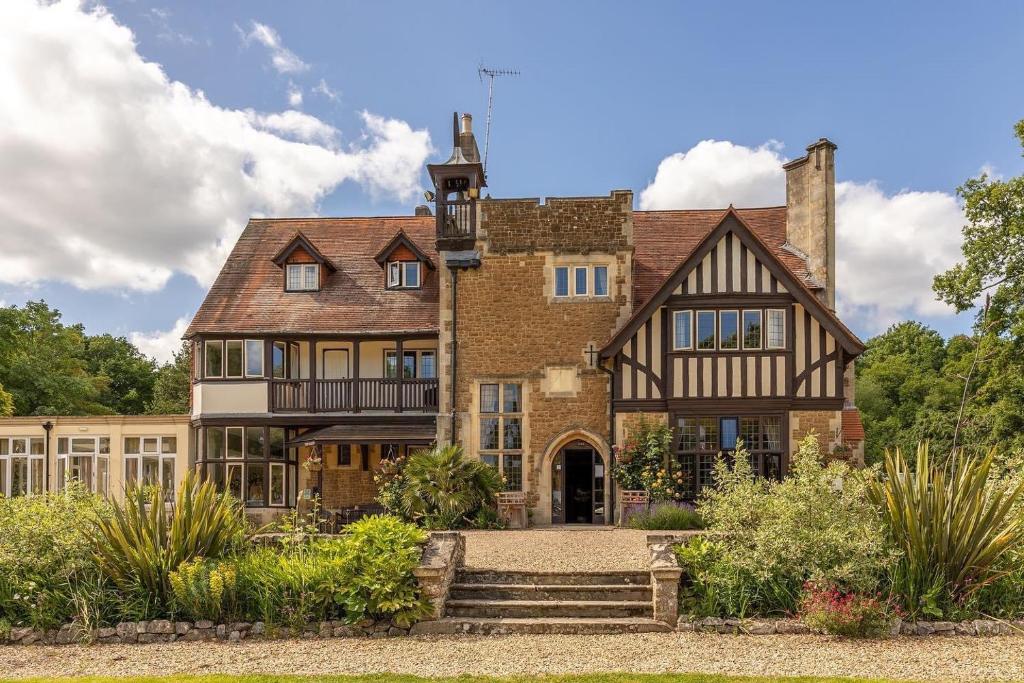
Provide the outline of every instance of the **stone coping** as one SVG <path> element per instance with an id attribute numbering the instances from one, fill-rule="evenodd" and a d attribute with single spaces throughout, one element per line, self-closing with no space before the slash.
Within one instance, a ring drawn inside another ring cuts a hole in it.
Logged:
<path id="1" fill-rule="evenodd" d="M 956 622 L 946 621 L 928 621 L 906 622 L 895 618 L 890 629 L 890 636 L 902 635 L 907 636 L 1024 636 L 1024 620 L 1007 621 L 980 619 Z M 770 620 L 766 619 L 744 619 L 711 617 L 703 618 L 694 618 L 683 616 L 678 619 L 676 630 L 682 632 L 697 632 L 742 635 L 811 634 L 811 630 L 800 621 L 791 619 Z"/>
<path id="2" fill-rule="evenodd" d="M 86 643 L 125 644 L 165 643 L 179 641 L 215 641 L 236 642 L 247 639 L 368 637 L 375 638 L 408 635 L 409 629 L 396 626 L 390 618 L 375 619 L 367 618 L 355 624 L 338 621 L 311 622 L 300 629 L 267 626 L 262 622 L 237 622 L 216 624 L 211 621 L 185 621 L 157 620 L 120 623 L 113 627 L 87 629 L 76 623 L 65 624 L 59 628 L 42 630 L 29 627 L 12 627 L 7 634 L 0 634 L 0 643 L 10 645 L 54 645 Z"/>

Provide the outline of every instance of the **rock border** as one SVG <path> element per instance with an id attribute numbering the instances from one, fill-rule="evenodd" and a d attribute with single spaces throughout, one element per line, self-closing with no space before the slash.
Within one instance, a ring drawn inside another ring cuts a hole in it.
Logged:
<path id="1" fill-rule="evenodd" d="M 301 629 L 269 627 L 262 622 L 237 622 L 216 624 L 212 621 L 202 620 L 194 622 L 185 621 L 157 620 L 119 623 L 115 626 L 87 629 L 75 622 L 52 629 L 37 629 L 30 627 L 13 627 L 5 634 L 0 634 L 0 643 L 8 645 L 25 645 L 106 644 L 135 644 L 206 641 L 238 642 L 249 639 L 320 638 L 360 637 L 377 638 L 408 635 L 410 629 L 396 626 L 390 618 L 376 619 L 367 618 L 355 624 L 338 621 L 327 621 L 307 624 Z"/>
<path id="2" fill-rule="evenodd" d="M 980 619 L 956 622 L 946 621 L 928 621 L 906 622 L 895 619 L 890 629 L 890 636 L 1024 636 L 1024 620 L 1003 621 Z M 683 616 L 678 619 L 676 627 L 677 632 L 695 632 L 740 635 L 783 635 L 812 634 L 811 630 L 799 620 L 787 619 L 774 620 L 723 618 L 714 617 L 698 618 Z"/>

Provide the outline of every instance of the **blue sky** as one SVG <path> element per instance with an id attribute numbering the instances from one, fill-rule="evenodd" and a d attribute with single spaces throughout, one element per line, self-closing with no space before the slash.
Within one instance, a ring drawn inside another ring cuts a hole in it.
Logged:
<path id="1" fill-rule="evenodd" d="M 408 125 L 395 143 L 429 160 L 447 156 L 452 110 L 471 111 L 482 139 L 487 90 L 476 74 L 477 63 L 519 69 L 522 75 L 498 81 L 488 177 L 493 196 L 585 195 L 632 187 L 637 197 L 652 183 L 695 186 L 727 164 L 740 165 L 741 176 L 758 162 L 770 169 L 710 195 L 742 205 L 747 198 L 779 195 L 773 161 L 800 155 L 805 144 L 825 135 L 838 144 L 837 179 L 847 187 L 848 218 L 839 243 L 867 245 L 847 267 L 853 285 L 863 292 L 901 268 L 892 256 L 912 265 L 913 284 L 895 280 L 850 302 L 847 317 L 862 336 L 869 336 L 897 318 L 922 318 L 947 334 L 966 329 L 968 317 L 951 315 L 926 303 L 929 275 L 955 257 L 958 220 L 949 196 L 962 181 L 987 167 L 1004 176 L 1019 174 L 1023 165 L 1011 126 L 1024 115 L 1024 91 L 1017 79 L 1024 43 L 1024 4 L 989 2 L 982 13 L 962 3 L 843 3 L 521 2 L 517 3 L 261 2 L 182 3 L 110 0 L 108 20 L 133 31 L 137 55 L 221 109 L 266 114 L 297 110 L 333 130 L 332 150 L 363 149 L 375 139 L 363 111 Z M 112 277 L 69 278 L 65 266 L 47 271 L 45 254 L 30 254 L 31 245 L 12 242 L 19 276 L 0 277 L 0 300 L 12 305 L 43 297 L 92 332 L 165 334 L 199 307 L 211 267 L 129 253 L 149 272 L 167 272 L 142 288 Z M 421 197 L 409 187 L 428 183 L 423 173 L 378 187 L 355 170 L 348 176 L 316 177 L 324 191 L 297 199 L 246 199 L 223 217 L 237 232 L 245 222 L 238 209 L 295 207 L 327 215 L 408 214 Z M 120 239 L 147 240 L 154 229 L 141 202 Z M 659 164 L 708 140 L 732 142 L 702 148 L 714 154 L 690 156 L 679 176 Z M 161 214 L 162 250 L 191 247 L 174 244 L 174 218 Z M 168 184 L 187 184 L 206 173 L 203 168 L 179 178 L 168 161 Z M 129 179 L 98 193 L 113 199 L 134 192 Z M 47 221 L 66 221 L 61 234 L 76 235 L 76 220 L 53 210 Z M 231 228 L 210 224 L 209 239 L 230 239 Z M 117 85 L 121 102 L 142 86 L 130 81 Z M 67 41 L 81 40 L 82 29 L 68 19 Z M 281 137 L 309 144 L 317 141 L 289 129 Z M 668 192 L 669 203 L 708 193 Z M 189 241 L 203 241 L 202 225 L 189 227 Z M 88 230 L 104 231 L 102 210 Z M 873 232 L 852 224 L 853 218 L 880 227 Z M 67 167 L 53 154 L 54 178 Z M 23 49 L 51 54 L 27 39 Z M 300 177 L 308 156 L 294 158 Z M 750 194 L 753 182 L 772 186 Z M 899 298 L 916 285 L 916 298 Z M 429 130 L 430 144 L 414 135 Z M 160 193 L 159 181 L 145 191 Z"/>

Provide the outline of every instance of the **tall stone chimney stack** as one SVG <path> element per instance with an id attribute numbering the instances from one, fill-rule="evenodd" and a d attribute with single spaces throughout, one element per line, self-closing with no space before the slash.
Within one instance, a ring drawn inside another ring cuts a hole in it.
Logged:
<path id="1" fill-rule="evenodd" d="M 835 265 L 836 261 L 835 208 L 835 175 L 834 154 L 837 146 L 826 138 L 822 138 L 807 147 L 807 155 L 789 162 L 783 166 L 786 173 L 787 241 L 791 246 L 806 254 L 810 274 L 824 286 L 823 302 L 831 309 L 835 310 Z"/>
<path id="2" fill-rule="evenodd" d="M 472 128 L 472 115 L 468 113 L 464 113 L 461 118 L 461 124 L 458 136 L 458 145 L 462 150 L 463 154 L 468 161 L 473 162 L 481 162 L 481 157 Z"/>

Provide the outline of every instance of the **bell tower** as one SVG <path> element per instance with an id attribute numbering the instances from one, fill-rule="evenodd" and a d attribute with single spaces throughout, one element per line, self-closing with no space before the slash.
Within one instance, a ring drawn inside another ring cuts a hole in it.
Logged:
<path id="1" fill-rule="evenodd" d="M 472 130 L 472 117 L 468 114 L 463 114 L 460 127 L 457 111 L 453 116 L 453 150 L 448 160 L 441 164 L 431 164 L 427 167 L 434 185 L 433 198 L 435 205 L 437 250 L 442 251 L 472 250 L 476 239 L 477 217 L 477 203 L 481 188 L 487 186 L 478 148 Z"/>

